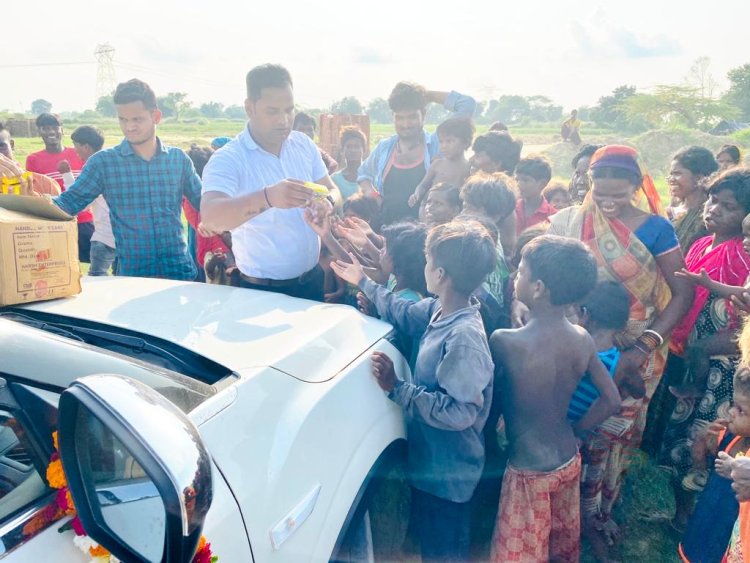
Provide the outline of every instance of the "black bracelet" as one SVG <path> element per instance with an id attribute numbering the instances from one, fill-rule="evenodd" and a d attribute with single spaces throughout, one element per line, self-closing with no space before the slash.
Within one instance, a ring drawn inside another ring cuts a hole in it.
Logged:
<path id="1" fill-rule="evenodd" d="M 265 200 L 269 208 L 273 208 L 273 205 L 270 203 L 267 192 L 267 187 L 264 187 L 263 190 Z"/>

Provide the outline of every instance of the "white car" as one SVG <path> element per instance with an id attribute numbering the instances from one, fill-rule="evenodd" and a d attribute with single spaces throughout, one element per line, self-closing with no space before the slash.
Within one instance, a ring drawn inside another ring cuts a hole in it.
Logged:
<path id="1" fill-rule="evenodd" d="M 54 499 L 55 491 L 47 485 L 44 473 L 53 450 L 51 432 L 58 427 L 61 455 L 76 506 L 89 535 L 124 561 L 190 561 L 202 533 L 222 562 L 288 562 L 373 559 L 368 502 L 377 475 L 403 458 L 405 429 L 402 411 L 380 390 L 370 372 L 370 356 L 376 349 L 392 355 L 399 377 L 410 378 L 407 363 L 387 339 L 393 327 L 360 314 L 350 307 L 315 303 L 266 292 L 185 282 L 131 278 L 84 278 L 83 292 L 76 297 L 0 309 L 0 558 L 10 562 L 90 560 L 73 545 L 73 531 L 57 533 L 65 518 L 40 526 L 29 525 Z"/>

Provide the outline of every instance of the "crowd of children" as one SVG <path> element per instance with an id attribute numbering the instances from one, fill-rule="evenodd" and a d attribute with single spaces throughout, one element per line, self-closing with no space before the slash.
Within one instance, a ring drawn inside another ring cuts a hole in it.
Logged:
<path id="1" fill-rule="evenodd" d="M 640 445 L 647 414 L 668 424 L 680 424 L 680 400 L 704 397 L 705 389 L 722 385 L 732 402 L 686 434 L 682 450 L 693 453 L 671 462 L 706 472 L 693 504 L 678 500 L 679 556 L 686 561 L 750 561 L 750 508 L 742 491 L 748 478 L 739 460 L 750 445 L 750 329 L 736 342 L 744 312 L 750 311 L 750 285 L 745 285 L 750 263 L 750 171 L 739 167 L 739 150 L 727 145 L 716 155 L 694 146 L 675 154 L 669 179 L 673 197 L 668 221 L 632 148 L 583 145 L 573 160 L 570 184 L 553 181 L 551 162 L 540 154 L 521 157 L 521 143 L 500 126 L 476 138 L 472 120 L 455 115 L 436 128 L 441 157 L 433 159 L 411 192 L 399 195 L 419 217 L 383 223 L 381 196 L 359 190 L 358 171 L 368 152 L 366 135 L 352 126 L 342 130 L 339 154 L 323 156 L 343 199 L 340 209 L 329 217 L 305 217 L 322 242 L 325 302 L 350 305 L 395 325 L 394 343 L 411 366 L 411 381 L 396 378 L 393 357 L 375 352 L 371 369 L 381 389 L 404 410 L 408 429 L 408 475 L 411 488 L 412 522 L 424 561 L 467 561 L 472 540 L 472 506 L 478 491 L 497 500 L 490 554 L 492 561 L 578 561 L 584 536 L 598 561 L 610 561 L 621 534 L 612 517 L 631 452 Z M 236 274 L 229 235 L 205 232 L 198 211 L 185 199 L 184 210 L 195 236 L 195 259 L 209 283 L 234 284 Z M 723 347 L 692 347 L 700 307 L 689 309 L 695 295 L 721 304 Z M 726 242 L 733 253 L 714 269 L 695 268 L 703 254 L 686 265 L 683 256 L 699 245 L 705 255 Z M 682 339 L 668 361 L 686 360 L 679 377 L 658 385 L 674 327 Z M 103 138 L 98 130 L 81 128 L 72 135 L 76 148 L 101 149 Z M 199 174 L 216 149 L 193 146 L 187 153 Z M 727 356 L 737 357 L 729 379 L 710 369 L 709 360 Z M 114 244 L 92 238 L 91 261 L 108 247 L 106 271 L 115 259 Z M 661 441 L 662 432 L 651 432 L 650 453 L 668 467 Z M 314 120 L 297 117 L 294 125 L 314 136 Z M 506 458 L 502 481 L 490 474 Z M 109 218 L 103 207 L 93 217 Z M 684 331 L 684 317 L 696 316 Z M 44 142 L 61 144 L 51 133 Z"/>

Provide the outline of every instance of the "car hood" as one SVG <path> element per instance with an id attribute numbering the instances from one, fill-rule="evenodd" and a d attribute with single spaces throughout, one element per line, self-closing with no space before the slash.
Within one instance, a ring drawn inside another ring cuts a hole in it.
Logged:
<path id="1" fill-rule="evenodd" d="M 389 324 L 362 315 L 350 306 L 323 304 L 272 293 L 247 289 L 180 281 L 123 277 L 83 277 L 83 292 L 77 296 L 19 306 L 14 309 L 31 310 L 123 328 L 164 339 L 187 348 L 236 372 L 255 367 L 269 366 L 304 381 L 320 382 L 329 380 L 392 330 Z"/>

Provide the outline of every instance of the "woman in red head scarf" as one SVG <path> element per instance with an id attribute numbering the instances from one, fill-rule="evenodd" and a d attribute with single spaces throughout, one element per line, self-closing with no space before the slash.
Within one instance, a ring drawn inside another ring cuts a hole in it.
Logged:
<path id="1" fill-rule="evenodd" d="M 589 456 L 587 475 L 582 484 L 582 499 L 584 531 L 594 544 L 605 545 L 615 534 L 616 527 L 610 519 L 613 505 L 618 495 L 629 449 L 639 447 L 645 424 L 648 403 L 658 384 L 664 368 L 667 351 L 666 344 L 672 330 L 689 309 L 694 292 L 689 282 L 674 275 L 685 265 L 673 227 L 663 215 L 660 199 L 650 178 L 639 165 L 637 151 L 627 146 L 611 145 L 600 148 L 592 157 L 590 167 L 592 186 L 582 205 L 562 210 L 552 217 L 549 233 L 578 239 L 585 243 L 597 259 L 600 280 L 612 280 L 622 283 L 629 293 L 631 306 L 627 328 L 619 335 L 619 346 L 622 352 L 615 377 L 624 399 L 621 413 L 606 421 L 586 443 Z"/>

